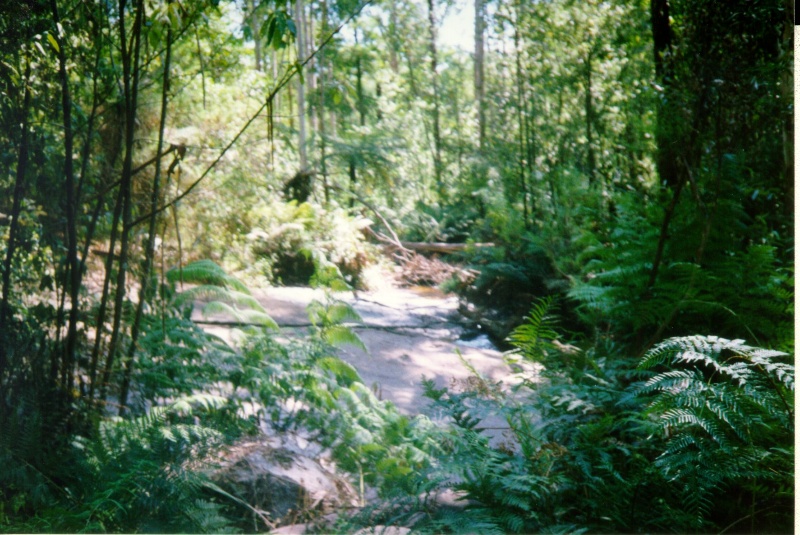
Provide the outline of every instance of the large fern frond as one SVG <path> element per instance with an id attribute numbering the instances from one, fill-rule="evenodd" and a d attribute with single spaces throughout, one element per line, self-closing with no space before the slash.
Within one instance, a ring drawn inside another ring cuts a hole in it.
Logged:
<path id="1" fill-rule="evenodd" d="M 169 270 L 166 275 L 169 282 L 173 284 L 180 281 L 185 283 L 218 286 L 233 289 L 244 293 L 248 293 L 247 287 L 235 277 L 229 275 L 218 265 L 212 261 L 207 259 L 203 259 L 189 264 L 180 268 L 174 268 Z"/>
<path id="2" fill-rule="evenodd" d="M 644 356 L 640 364 L 641 370 L 656 370 L 656 374 L 636 389 L 646 399 L 648 413 L 657 417 L 662 432 L 667 440 L 666 446 L 655 462 L 669 480 L 680 483 L 687 510 L 694 511 L 698 530 L 710 511 L 713 495 L 726 485 L 751 485 L 756 482 L 782 486 L 788 477 L 779 469 L 793 458 L 794 429 L 793 412 L 794 368 L 785 353 L 749 346 L 742 340 L 730 340 L 713 336 L 689 336 L 669 339 L 657 345 Z"/>
<path id="3" fill-rule="evenodd" d="M 554 301 L 553 297 L 549 296 L 538 300 L 533 304 L 525 322 L 514 330 L 510 335 L 508 339 L 511 343 L 525 358 L 535 361 L 541 361 L 546 355 L 546 351 L 552 347 L 551 342 L 558 337 L 555 327 L 557 323 L 557 318 L 551 312 Z"/>

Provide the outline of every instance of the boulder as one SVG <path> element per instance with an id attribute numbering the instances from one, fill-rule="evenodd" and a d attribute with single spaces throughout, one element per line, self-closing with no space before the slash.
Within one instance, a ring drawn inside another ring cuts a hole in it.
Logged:
<path id="1" fill-rule="evenodd" d="M 246 502 L 254 509 L 267 514 L 272 523 L 292 522 L 310 515 L 316 516 L 343 507 L 352 507 L 358 505 L 357 493 L 348 481 L 322 466 L 317 460 L 286 448 L 264 441 L 241 443 L 231 448 L 212 477 L 219 486 Z"/>

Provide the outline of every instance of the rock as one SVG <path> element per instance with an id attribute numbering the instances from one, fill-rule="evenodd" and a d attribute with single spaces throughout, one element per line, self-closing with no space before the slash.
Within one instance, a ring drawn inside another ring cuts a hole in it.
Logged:
<path id="1" fill-rule="evenodd" d="M 476 501 L 467 498 L 468 494 L 464 491 L 459 491 L 448 488 L 443 488 L 435 491 L 425 497 L 430 505 L 437 509 L 442 508 L 453 510 L 462 510 L 471 505 L 477 505 Z"/>
<path id="2" fill-rule="evenodd" d="M 269 532 L 270 535 L 302 535 L 306 533 L 309 528 L 309 524 L 290 524 L 274 529 Z"/>
<path id="3" fill-rule="evenodd" d="M 357 494 L 348 481 L 325 468 L 316 460 L 285 448 L 272 445 L 266 442 L 248 442 L 233 446 L 212 477 L 219 486 L 250 504 L 254 509 L 266 512 L 272 522 L 279 523 L 290 515 L 294 518 L 311 513 L 320 514 L 341 507 L 352 507 L 358 504 Z"/>
<path id="4" fill-rule="evenodd" d="M 353 533 L 353 535 L 406 535 L 411 532 L 411 528 L 396 526 L 391 526 L 377 525 L 367 528 L 363 528 Z"/>

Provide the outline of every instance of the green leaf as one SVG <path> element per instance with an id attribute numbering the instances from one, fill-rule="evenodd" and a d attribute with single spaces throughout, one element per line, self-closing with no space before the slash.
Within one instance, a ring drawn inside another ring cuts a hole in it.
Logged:
<path id="1" fill-rule="evenodd" d="M 368 351 L 365 345 L 358 335 L 349 328 L 345 326 L 338 325 L 334 325 L 323 330 L 322 336 L 326 342 L 335 347 L 340 347 L 346 345 L 352 345 L 366 352 Z"/>
<path id="2" fill-rule="evenodd" d="M 357 382 L 361 382 L 362 380 L 357 371 L 352 365 L 336 357 L 331 356 L 325 357 L 317 361 L 318 366 L 323 369 L 332 372 L 340 385 L 348 387 Z"/>
<path id="3" fill-rule="evenodd" d="M 49 33 L 47 33 L 46 36 L 48 41 L 55 51 L 58 53 L 60 52 L 60 48 L 56 39 Z"/>

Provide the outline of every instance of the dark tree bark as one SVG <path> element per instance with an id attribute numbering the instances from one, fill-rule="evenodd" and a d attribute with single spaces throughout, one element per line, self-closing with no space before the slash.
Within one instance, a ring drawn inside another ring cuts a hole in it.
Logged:
<path id="1" fill-rule="evenodd" d="M 17 158 L 12 209 L 10 216 L 9 236 L 3 265 L 2 284 L 2 300 L 0 304 L 0 385 L 3 378 L 7 363 L 7 341 L 6 337 L 9 332 L 7 322 L 9 318 L 9 304 L 11 289 L 11 279 L 12 263 L 16 245 L 16 237 L 19 227 L 19 221 L 21 210 L 21 202 L 25 188 L 25 176 L 27 171 L 29 155 L 29 111 L 31 103 L 31 94 L 28 82 L 31 72 L 30 61 L 27 61 L 23 82 L 25 87 L 19 123 L 21 127 Z"/>
<path id="2" fill-rule="evenodd" d="M 138 99 L 138 87 L 140 71 L 140 56 L 141 32 L 144 16 L 144 0 L 137 0 L 132 31 L 133 50 L 129 50 L 124 17 L 127 0 L 120 0 L 119 10 L 120 14 L 119 27 L 122 48 L 123 82 L 125 109 L 125 152 L 119 194 L 122 206 L 122 227 L 120 241 L 120 256 L 117 272 L 112 329 L 103 375 L 102 398 L 105 398 L 122 333 L 122 312 L 126 290 L 126 279 L 128 268 L 129 240 L 131 228 L 132 208 L 132 185 L 134 138 Z"/>
<path id="3" fill-rule="evenodd" d="M 350 183 L 350 190 L 351 196 L 349 202 L 349 208 L 353 208 L 355 203 L 356 195 L 357 178 L 356 165 L 356 160 L 354 155 L 351 155 L 348 160 L 348 168 Z"/>
<path id="4" fill-rule="evenodd" d="M 61 35 L 54 35 L 58 45 L 59 75 L 61 86 L 61 99 L 64 134 L 64 146 L 65 206 L 66 230 L 65 234 L 66 250 L 65 292 L 69 295 L 70 306 L 64 352 L 61 364 L 61 384 L 64 391 L 71 391 L 74 383 L 74 367 L 77 342 L 77 324 L 79 308 L 79 290 L 81 282 L 81 274 L 79 269 L 77 235 L 77 218 L 79 201 L 77 197 L 73 157 L 72 103 L 66 66 L 66 40 L 61 39 Z M 51 0 L 51 5 L 54 27 L 60 29 L 60 18 L 56 0 Z"/>
<path id="5" fill-rule="evenodd" d="M 673 34 L 670 22 L 669 0 L 651 0 L 651 25 L 654 47 L 654 60 L 657 83 L 663 96 L 658 100 L 655 138 L 657 147 L 656 168 L 662 185 L 671 188 L 675 188 L 679 181 L 678 157 L 675 137 L 670 130 L 670 109 L 672 105 L 673 59 Z"/>

